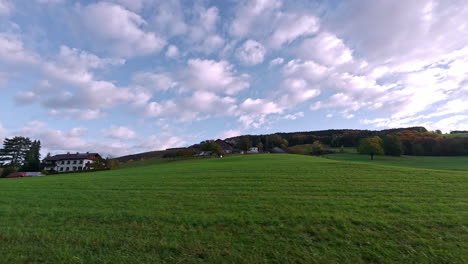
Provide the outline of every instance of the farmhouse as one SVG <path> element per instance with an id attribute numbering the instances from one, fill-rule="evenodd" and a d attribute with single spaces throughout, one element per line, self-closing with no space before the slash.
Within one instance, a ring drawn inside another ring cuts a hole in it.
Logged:
<path id="1" fill-rule="evenodd" d="M 45 165 L 45 170 L 52 172 L 62 172 L 75 171 L 90 170 L 94 169 L 94 163 L 97 161 L 102 160 L 102 157 L 97 153 L 78 153 L 73 154 L 68 153 L 66 154 L 62 154 L 46 157 L 43 161 Z"/>
<path id="2" fill-rule="evenodd" d="M 247 152 L 247 153 L 252 154 L 259 153 L 258 147 L 250 147 L 248 151 Z"/>
<path id="3" fill-rule="evenodd" d="M 234 148 L 233 147 L 232 145 L 223 140 L 221 140 L 219 139 L 214 142 L 222 149 L 224 153 L 228 154 L 232 153 Z"/>

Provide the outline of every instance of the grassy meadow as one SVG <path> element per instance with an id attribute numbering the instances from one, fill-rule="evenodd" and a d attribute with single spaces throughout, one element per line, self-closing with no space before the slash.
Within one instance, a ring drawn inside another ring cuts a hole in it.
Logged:
<path id="1" fill-rule="evenodd" d="M 379 155 L 374 156 L 374 160 L 370 160 L 370 156 L 354 153 L 346 153 L 344 154 L 335 154 L 323 155 L 326 158 L 339 161 L 352 162 L 359 162 L 369 164 L 375 164 L 392 166 L 427 169 L 445 170 L 468 171 L 468 156 L 452 156 L 450 157 L 446 156 L 442 157 L 434 156 L 402 156 L 398 157 Z"/>
<path id="2" fill-rule="evenodd" d="M 375 163 L 351 162 L 299 155 L 265 154 L 226 157 L 222 159 L 197 159 L 184 161 L 160 162 L 144 161 L 120 170 L 30 178 L 0 179 L 0 263 L 298 263 L 466 263 L 468 259 L 468 172 L 380 166 Z"/>
<path id="3" fill-rule="evenodd" d="M 443 137 L 448 138 L 463 137 L 468 137 L 468 133 L 456 133 L 454 134 L 444 134 Z"/>

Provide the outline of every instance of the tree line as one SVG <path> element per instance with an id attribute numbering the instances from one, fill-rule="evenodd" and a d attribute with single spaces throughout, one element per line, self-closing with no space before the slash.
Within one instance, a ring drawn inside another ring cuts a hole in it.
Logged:
<path id="1" fill-rule="evenodd" d="M 312 144 L 316 141 L 331 147 L 357 147 L 362 139 L 377 136 L 384 137 L 390 134 L 394 134 L 405 131 L 428 132 L 424 127 L 411 127 L 409 128 L 403 128 L 380 130 L 381 131 L 365 130 L 337 129 L 304 132 L 282 133 L 278 133 L 266 135 L 245 135 L 226 139 L 227 142 L 242 142 L 241 145 L 234 144 L 240 149 L 245 150 L 247 146 L 251 145 L 256 146 L 260 143 L 262 143 L 264 150 L 267 151 L 273 147 L 289 147 L 306 144 Z"/>
<path id="2" fill-rule="evenodd" d="M 387 135 L 383 137 L 376 136 L 362 139 L 357 149 L 359 153 L 371 155 L 372 160 L 373 156 L 382 154 L 396 156 L 404 155 L 427 156 L 457 156 L 468 155 L 468 137 L 444 138 L 441 134 L 430 132 L 422 132 L 406 130 L 393 134 Z"/>

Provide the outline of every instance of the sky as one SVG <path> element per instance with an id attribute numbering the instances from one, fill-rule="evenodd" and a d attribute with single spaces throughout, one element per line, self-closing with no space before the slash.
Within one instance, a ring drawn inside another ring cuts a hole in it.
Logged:
<path id="1" fill-rule="evenodd" d="M 230 137 L 245 134 L 260 134 L 341 128 L 362 129 L 379 129 L 414 126 L 424 126 L 430 130 L 468 130 L 468 1 L 464 0 L 332 0 L 328 1 L 296 0 L 206 0 L 195 1 L 173 0 L 0 0 L 0 140 L 6 137 L 23 136 L 41 140 L 44 153 L 79 152 L 93 151 L 115 156 L 190 145 L 204 140 Z"/>

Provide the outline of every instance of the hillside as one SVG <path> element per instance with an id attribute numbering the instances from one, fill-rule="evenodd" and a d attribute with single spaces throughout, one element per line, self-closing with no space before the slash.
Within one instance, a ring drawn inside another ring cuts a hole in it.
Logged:
<path id="1" fill-rule="evenodd" d="M 368 130 L 346 129 L 334 129 L 315 131 L 308 131 L 284 133 L 280 132 L 272 134 L 258 135 L 243 135 L 226 139 L 226 141 L 232 143 L 241 141 L 244 138 L 249 138 L 253 146 L 257 146 L 259 142 L 264 142 L 266 147 L 268 139 L 265 137 L 276 135 L 278 135 L 287 140 L 290 146 L 312 143 L 316 140 L 320 140 L 323 144 L 332 145 L 338 147 L 342 145 L 349 147 L 356 147 L 359 140 L 362 138 L 374 136 L 382 136 L 407 130 L 412 131 L 424 132 L 427 131 L 424 127 L 409 127 L 407 128 L 400 128 L 381 130 Z M 120 162 L 136 161 L 140 160 L 156 158 L 161 158 L 167 156 L 175 156 L 175 153 L 180 149 L 172 149 L 153 151 L 128 155 L 116 158 Z M 199 147 L 199 143 L 189 147 Z"/>
<path id="2" fill-rule="evenodd" d="M 113 171 L 31 178 L 0 180 L 0 223 L 6 223 L 0 234 L 2 263 L 34 263 L 39 262 L 62 263 L 219 263 L 223 262 L 240 263 L 463 263 L 468 255 L 466 225 L 468 217 L 468 172 L 459 172 L 402 168 L 336 161 L 308 156 L 271 154 L 238 156 L 221 159 L 203 159 L 152 164 L 144 161 L 140 166 Z"/>
<path id="3" fill-rule="evenodd" d="M 374 160 L 371 161 L 368 155 L 363 155 L 355 153 L 345 153 L 343 154 L 337 154 L 325 155 L 324 157 L 334 160 L 350 162 L 357 162 L 367 164 L 381 165 L 402 167 L 441 170 L 468 171 L 468 156 L 455 156 L 449 157 L 445 156 L 441 157 L 427 156 L 399 156 L 401 157 L 379 155 L 374 157 Z"/>

